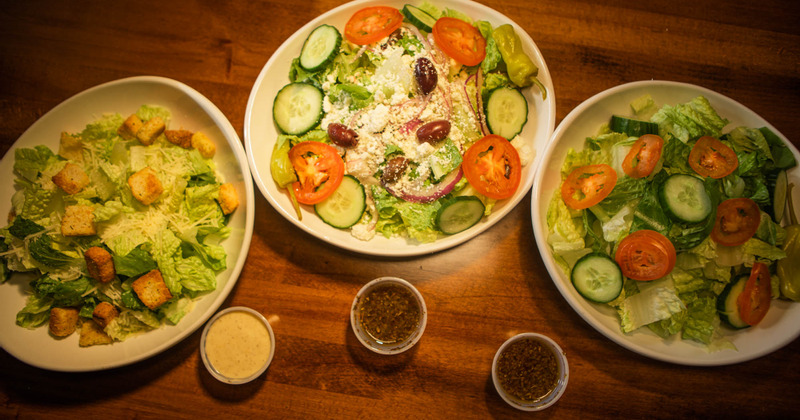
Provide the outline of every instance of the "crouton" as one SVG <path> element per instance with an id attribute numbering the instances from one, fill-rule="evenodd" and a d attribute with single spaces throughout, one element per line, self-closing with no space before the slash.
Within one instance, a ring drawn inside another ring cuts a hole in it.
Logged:
<path id="1" fill-rule="evenodd" d="M 84 255 L 88 272 L 90 277 L 103 283 L 106 283 L 114 279 L 116 275 L 115 268 L 111 254 L 104 248 L 95 246 L 88 249 L 84 252 Z"/>
<path id="2" fill-rule="evenodd" d="M 79 309 L 70 307 L 64 308 L 55 307 L 50 310 L 49 325 L 49 330 L 52 335 L 59 337 L 65 337 L 71 335 L 76 330 L 79 317 Z"/>
<path id="3" fill-rule="evenodd" d="M 52 177 L 52 181 L 66 193 L 71 195 L 79 192 L 90 183 L 90 179 L 80 166 L 68 162 L 61 171 Z"/>
<path id="4" fill-rule="evenodd" d="M 102 327 L 95 322 L 86 320 L 87 321 L 82 322 L 80 333 L 79 344 L 80 347 L 86 347 L 96 345 L 111 344 L 115 340 L 105 333 Z"/>
<path id="5" fill-rule="evenodd" d="M 67 206 L 61 221 L 61 233 L 65 236 L 91 236 L 97 233 L 94 221 L 93 207 L 86 205 L 75 205 L 71 206 Z"/>
<path id="6" fill-rule="evenodd" d="M 83 152 L 82 139 L 78 136 L 74 136 L 66 132 L 62 132 L 61 135 L 59 149 L 59 155 L 68 160 L 76 162 L 83 162 Z"/>
<path id="7" fill-rule="evenodd" d="M 165 131 L 165 123 L 161 117 L 156 116 L 149 120 L 136 132 L 136 136 L 143 145 L 151 145 L 156 139 L 160 135 Z"/>
<path id="8" fill-rule="evenodd" d="M 136 133 L 143 127 L 143 123 L 136 114 L 131 114 L 123 123 L 118 129 L 117 133 L 125 139 L 130 140 L 136 138 Z"/>
<path id="9" fill-rule="evenodd" d="M 165 130 L 164 134 L 168 141 L 174 144 L 187 149 L 191 147 L 191 139 L 193 135 L 191 131 L 180 129 L 182 130 Z"/>
<path id="10" fill-rule="evenodd" d="M 149 205 L 158 199 L 163 191 L 162 185 L 153 169 L 149 167 L 145 167 L 129 177 L 127 181 L 133 195 L 138 201 L 144 205 Z"/>
<path id="11" fill-rule="evenodd" d="M 218 201 L 223 212 L 226 215 L 233 213 L 237 209 L 239 205 L 239 200 L 237 192 L 234 186 L 230 183 L 225 183 L 220 185 L 218 197 Z"/>
<path id="12" fill-rule="evenodd" d="M 161 273 L 157 268 L 138 278 L 132 284 L 132 288 L 138 297 L 149 309 L 154 310 L 172 298 L 172 296 L 162 277 Z"/>
<path id="13" fill-rule="evenodd" d="M 95 308 L 92 315 L 93 320 L 102 328 L 104 329 L 108 326 L 111 321 L 119 315 L 119 311 L 110 303 L 106 302 L 100 302 Z"/>
<path id="14" fill-rule="evenodd" d="M 195 132 L 191 138 L 191 146 L 199 151 L 202 156 L 206 158 L 210 158 L 214 156 L 216 151 L 216 147 L 214 143 L 204 134 L 200 132 Z"/>

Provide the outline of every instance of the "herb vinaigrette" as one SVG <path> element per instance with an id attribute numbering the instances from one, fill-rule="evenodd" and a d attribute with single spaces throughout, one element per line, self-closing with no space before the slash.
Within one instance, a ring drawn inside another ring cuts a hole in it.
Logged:
<path id="1" fill-rule="evenodd" d="M 410 290 L 398 284 L 391 283 L 377 286 L 364 295 L 357 306 L 360 314 L 360 325 L 363 330 L 381 344 L 392 344 L 402 342 L 408 339 L 419 326 L 421 312 L 419 303 Z"/>
<path id="2" fill-rule="evenodd" d="M 511 397 L 524 402 L 536 402 L 548 396 L 558 385 L 559 370 L 556 357 L 551 350 L 535 339 L 521 339 L 508 345 L 500 355 L 497 364 L 497 373 L 501 386 Z"/>

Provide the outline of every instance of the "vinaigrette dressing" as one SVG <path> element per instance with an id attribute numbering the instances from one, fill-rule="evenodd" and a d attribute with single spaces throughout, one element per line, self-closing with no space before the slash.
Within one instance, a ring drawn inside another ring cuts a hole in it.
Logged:
<path id="1" fill-rule="evenodd" d="M 227 377 L 237 379 L 250 377 L 257 372 L 267 363 L 271 348 L 269 331 L 262 321 L 248 312 L 236 311 L 225 314 L 217 319 L 209 329 L 206 337 L 205 350 L 209 362 L 217 372 Z"/>

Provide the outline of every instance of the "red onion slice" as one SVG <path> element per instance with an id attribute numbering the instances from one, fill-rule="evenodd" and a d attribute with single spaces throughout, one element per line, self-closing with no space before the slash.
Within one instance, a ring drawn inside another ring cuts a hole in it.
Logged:
<path id="1" fill-rule="evenodd" d="M 481 89 L 483 85 L 483 73 L 481 68 L 479 67 L 476 75 L 476 90 L 477 116 L 481 131 L 484 136 L 490 134 L 484 115 L 483 108 L 483 102 L 481 93 Z"/>
<path id="2" fill-rule="evenodd" d="M 412 188 L 400 190 L 393 185 L 384 185 L 384 188 L 392 195 L 403 200 L 416 203 L 430 203 L 444 196 L 452 191 L 455 186 L 461 179 L 464 174 L 460 167 L 449 174 L 440 182 L 424 190 L 424 191 Z"/>

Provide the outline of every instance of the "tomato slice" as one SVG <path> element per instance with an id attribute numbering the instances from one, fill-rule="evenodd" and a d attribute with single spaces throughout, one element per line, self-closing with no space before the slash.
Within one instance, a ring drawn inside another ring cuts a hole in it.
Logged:
<path id="1" fill-rule="evenodd" d="M 675 265 L 677 256 L 674 246 L 668 238 L 654 230 L 638 230 L 623 238 L 618 245 L 615 255 L 615 259 L 624 275 L 629 278 L 641 281 L 648 281 L 662 278 L 671 272 Z"/>
<path id="2" fill-rule="evenodd" d="M 696 142 L 691 151 L 689 157 L 689 164 L 693 170 L 702 176 L 718 179 L 731 174 L 738 166 L 738 158 L 734 151 L 729 147 L 716 138 L 709 136 L 703 136 Z"/>
<path id="3" fill-rule="evenodd" d="M 516 192 L 521 180 L 521 162 L 518 152 L 508 140 L 498 135 L 490 134 L 477 141 L 465 153 L 462 164 L 462 168 L 468 181 L 480 193 L 488 197 L 496 199 L 502 199 L 510 197 Z"/>
<path id="4" fill-rule="evenodd" d="M 727 246 L 734 246 L 741 245 L 752 237 L 756 232 L 759 226 L 761 218 L 759 207 L 754 201 L 748 198 L 736 198 L 726 200 L 719 204 L 716 215 L 715 224 L 710 237 L 719 244 Z"/>
<path id="5" fill-rule="evenodd" d="M 348 41 L 358 45 L 367 45 L 378 41 L 388 36 L 400 27 L 403 21 L 403 17 L 400 11 L 395 8 L 384 6 L 377 6 L 373 7 L 367 7 L 356 12 L 345 25 L 344 33 Z"/>
<path id="6" fill-rule="evenodd" d="M 650 175 L 661 157 L 664 141 L 660 136 L 652 134 L 647 134 L 642 136 L 635 142 L 623 161 L 622 166 L 623 171 L 629 176 L 635 178 L 643 178 Z"/>
<path id="7" fill-rule="evenodd" d="M 313 205 L 322 201 L 334 192 L 341 182 L 344 175 L 344 164 L 336 149 L 329 145 L 314 141 L 304 141 L 292 147 L 288 152 L 290 160 L 299 179 L 292 184 L 297 201 L 303 204 Z"/>
<path id="8" fill-rule="evenodd" d="M 449 17 L 442 17 L 437 20 L 432 29 L 433 36 L 436 43 L 447 55 L 463 65 L 470 66 L 474 66 L 482 62 L 486 54 L 486 41 L 481 34 L 479 30 L 472 25 L 460 19 Z"/>
<path id="9" fill-rule="evenodd" d="M 738 298 L 737 303 L 742 321 L 752 326 L 758 324 L 765 316 L 770 306 L 771 300 L 771 280 L 768 268 L 765 263 L 757 262 L 753 264 L 750 275 L 743 291 Z"/>
<path id="10" fill-rule="evenodd" d="M 605 164 L 599 164 L 595 165 L 589 165 L 577 168 L 570 173 L 562 185 L 561 190 L 561 194 L 564 201 L 569 207 L 579 210 L 593 206 L 600 202 L 610 194 L 616 183 L 617 179 L 617 173 L 613 168 Z"/>

